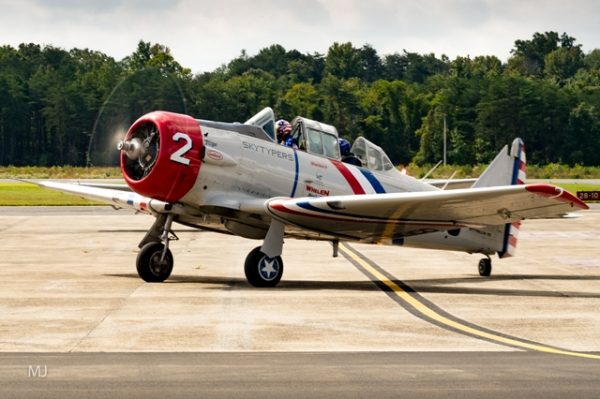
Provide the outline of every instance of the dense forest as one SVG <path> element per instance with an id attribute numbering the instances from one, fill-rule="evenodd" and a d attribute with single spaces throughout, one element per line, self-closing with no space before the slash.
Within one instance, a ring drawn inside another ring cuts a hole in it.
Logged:
<path id="1" fill-rule="evenodd" d="M 300 115 L 335 125 L 342 136 L 352 139 L 361 134 L 382 146 L 396 163 L 435 162 L 442 158 L 442 137 L 444 118 L 448 128 L 448 161 L 455 164 L 472 164 L 489 161 L 500 147 L 519 135 L 528 146 L 528 161 L 537 164 L 557 163 L 589 165 L 600 164 L 600 48 L 584 54 L 576 39 L 564 33 L 535 33 L 530 39 L 516 40 L 506 64 L 494 56 L 461 57 L 451 60 L 445 56 L 405 52 L 381 55 L 370 45 L 356 47 L 351 43 L 334 43 L 325 54 L 304 54 L 274 44 L 251 56 L 244 51 L 236 58 L 216 70 L 195 75 L 176 61 L 167 46 L 140 41 L 132 55 L 118 61 L 102 53 L 86 49 L 65 50 L 57 47 L 28 44 L 0 47 L 0 165 L 102 165 L 116 162 L 115 142 L 131 122 L 146 112 L 157 109 L 186 113 L 202 119 L 244 121 L 265 106 L 273 107 L 277 116 L 289 119 Z"/>

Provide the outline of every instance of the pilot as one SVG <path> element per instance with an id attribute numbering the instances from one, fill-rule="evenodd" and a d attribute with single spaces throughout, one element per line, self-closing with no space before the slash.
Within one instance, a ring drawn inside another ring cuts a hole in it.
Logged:
<path id="1" fill-rule="evenodd" d="M 291 126 L 288 121 L 284 120 L 285 119 L 281 119 L 275 122 L 275 130 L 278 144 L 283 144 L 283 138 L 284 132 L 288 130 L 288 126 L 289 126 L 289 130 L 291 133 Z"/>
<path id="2" fill-rule="evenodd" d="M 291 134 L 292 128 L 291 124 L 285 120 L 281 119 L 276 122 L 276 132 L 278 143 L 288 147 L 297 149 L 298 148 L 297 144 L 293 138 Z"/>
<path id="3" fill-rule="evenodd" d="M 347 140 L 343 138 L 339 138 L 338 141 L 342 158 L 342 162 L 348 163 L 357 166 L 362 167 L 362 163 L 360 159 L 355 156 L 351 151 L 351 145 Z"/>

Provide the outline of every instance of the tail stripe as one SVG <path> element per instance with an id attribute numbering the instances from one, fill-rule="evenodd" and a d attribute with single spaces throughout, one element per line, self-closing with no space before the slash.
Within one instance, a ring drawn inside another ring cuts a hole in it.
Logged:
<path id="1" fill-rule="evenodd" d="M 516 222 L 511 224 L 506 224 L 503 250 L 499 253 L 499 257 L 502 258 L 511 257 L 515 255 L 517 243 L 518 243 L 518 235 L 520 230 L 521 222 Z M 525 147 L 522 141 L 519 139 L 517 154 L 516 152 L 515 157 L 512 180 L 511 181 L 513 185 L 518 184 L 525 184 L 526 176 L 526 162 Z"/>
<path id="2" fill-rule="evenodd" d="M 523 154 L 522 158 L 519 159 L 520 164 L 517 179 L 517 184 L 525 184 L 526 176 L 526 163 L 524 159 L 524 150 L 523 150 L 519 153 Z"/>

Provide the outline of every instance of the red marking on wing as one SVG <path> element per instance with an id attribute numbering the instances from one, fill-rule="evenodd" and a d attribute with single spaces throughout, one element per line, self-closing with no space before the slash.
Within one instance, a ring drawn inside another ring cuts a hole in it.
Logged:
<path id="1" fill-rule="evenodd" d="M 569 192 L 552 185 L 546 184 L 532 184 L 525 187 L 527 191 L 541 196 L 554 198 L 561 201 L 565 202 L 569 202 L 581 209 L 589 209 L 588 205 Z"/>

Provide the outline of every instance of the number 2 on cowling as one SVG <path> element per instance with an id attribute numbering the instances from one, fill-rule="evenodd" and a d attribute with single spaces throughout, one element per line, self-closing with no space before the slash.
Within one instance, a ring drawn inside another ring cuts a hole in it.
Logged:
<path id="1" fill-rule="evenodd" d="M 190 137 L 186 134 L 181 132 L 177 132 L 172 137 L 173 141 L 177 142 L 181 140 L 185 140 L 185 144 L 171 155 L 170 159 L 175 162 L 183 164 L 189 166 L 191 160 L 183 156 L 192 148 L 192 141 Z"/>

